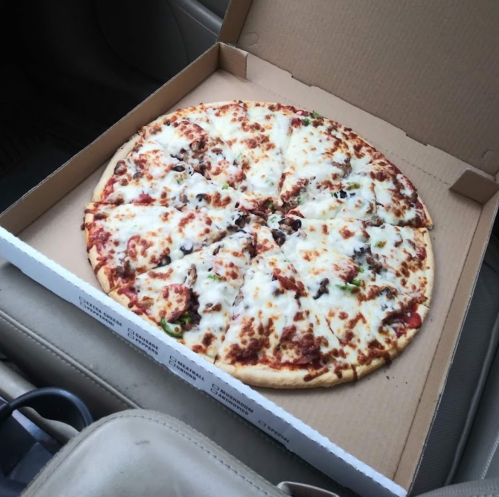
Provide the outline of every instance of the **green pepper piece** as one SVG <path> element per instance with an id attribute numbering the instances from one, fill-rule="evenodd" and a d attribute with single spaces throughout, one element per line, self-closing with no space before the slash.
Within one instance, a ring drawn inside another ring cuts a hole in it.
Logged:
<path id="1" fill-rule="evenodd" d="M 220 281 L 221 279 L 221 277 L 220 276 L 215 274 L 210 274 L 212 275 L 208 275 L 208 278 L 215 281 Z"/>
<path id="2" fill-rule="evenodd" d="M 182 338 L 183 334 L 182 335 L 182 331 L 178 332 L 173 331 L 168 325 L 164 317 L 162 317 L 160 321 L 162 329 L 170 336 L 174 338 Z"/>
<path id="3" fill-rule="evenodd" d="M 230 186 L 226 183 L 224 183 L 222 187 L 222 190 L 227 190 L 229 187 Z"/>
<path id="4" fill-rule="evenodd" d="M 317 118 L 322 117 L 314 110 L 312 113 L 312 117 L 315 118 Z"/>
<path id="5" fill-rule="evenodd" d="M 336 286 L 340 289 L 344 291 L 350 292 L 351 294 L 353 288 L 347 285 L 342 285 L 336 284 Z"/>
<path id="6" fill-rule="evenodd" d="M 347 183 L 347 188 L 348 190 L 359 189 L 361 185 L 357 182 L 349 182 L 351 183 Z"/>
<path id="7" fill-rule="evenodd" d="M 362 286 L 362 284 L 361 280 L 357 279 L 354 279 L 349 283 L 358 287 Z"/>
<path id="8" fill-rule="evenodd" d="M 364 273 L 365 271 L 365 269 L 361 266 L 359 266 L 359 273 Z"/>
<path id="9" fill-rule="evenodd" d="M 351 284 L 340 285 L 336 284 L 337 287 L 342 290 L 349 293 L 357 293 L 359 290 L 358 286 Z"/>
<path id="10" fill-rule="evenodd" d="M 302 123 L 306 126 L 310 125 L 311 123 L 310 119 L 308 118 L 304 118 L 303 120 L 302 118 Z"/>
<path id="11" fill-rule="evenodd" d="M 190 324 L 191 320 L 191 316 L 189 314 L 185 314 L 181 316 L 180 316 L 176 322 L 176 324 L 181 324 L 185 325 Z"/>

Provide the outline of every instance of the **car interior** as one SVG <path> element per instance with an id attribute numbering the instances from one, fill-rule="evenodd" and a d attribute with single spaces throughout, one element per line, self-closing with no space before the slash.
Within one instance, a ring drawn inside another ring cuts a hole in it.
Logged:
<path id="1" fill-rule="evenodd" d="M 92 318 L 33 281 L 11 264 L 0 258 L 0 497 L 29 496 L 154 496 L 292 495 L 296 497 L 349 496 L 359 495 L 328 477 L 229 409 L 197 389 Z M 0 34 L 3 49 L 0 101 L 0 212 L 4 210 L 71 158 L 216 42 L 230 0 L 144 0 L 139 4 L 130 0 L 86 0 L 33 2 L 0 0 Z M 499 223 L 495 222 L 467 316 L 410 495 L 430 497 L 499 496 Z"/>

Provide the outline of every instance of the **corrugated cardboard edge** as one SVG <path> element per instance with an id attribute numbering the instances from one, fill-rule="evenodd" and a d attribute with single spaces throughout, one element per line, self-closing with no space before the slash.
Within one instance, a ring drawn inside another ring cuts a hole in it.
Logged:
<path id="1" fill-rule="evenodd" d="M 450 190 L 472 199 L 483 205 L 491 199 L 499 190 L 499 185 L 495 182 L 493 177 L 476 169 L 470 169 L 465 171 L 455 183 L 451 186 Z"/>
<path id="2" fill-rule="evenodd" d="M 247 52 L 241 50 L 233 47 L 226 44 L 220 43 L 220 68 L 242 79 L 246 79 L 247 73 Z"/>
<path id="3" fill-rule="evenodd" d="M 218 37 L 218 41 L 221 42 L 234 45 L 237 43 L 251 5 L 252 0 L 231 0 L 226 13 L 223 24 Z"/>
<path id="4" fill-rule="evenodd" d="M 405 497 L 407 493 L 405 489 L 356 458 L 251 388 L 232 377 L 139 317 L 104 294 L 0 227 L 0 254 L 23 271 L 28 276 L 46 287 L 51 291 L 102 322 L 108 327 L 199 389 L 220 401 L 236 412 L 245 414 L 245 418 L 326 474 L 363 495 L 370 495 L 382 497 Z M 269 424 L 278 429 L 264 430 Z M 147 332 L 146 338 L 141 335 L 141 331 Z"/>
<path id="5" fill-rule="evenodd" d="M 499 194 L 497 193 L 483 207 L 463 269 L 445 323 L 432 363 L 412 425 L 394 477 L 394 481 L 405 488 L 411 490 L 433 424 L 456 349 L 478 276 L 471 268 L 481 265 L 488 243 L 483 241 L 488 241 L 492 230 L 499 203 Z M 420 444 L 422 432 L 425 438 L 425 443 L 421 451 Z M 459 333 L 453 335 L 453 330 L 459 327 Z M 469 281 L 473 282 L 470 290 Z"/>
<path id="6" fill-rule="evenodd" d="M 219 67 L 219 59 L 220 45 L 217 43 L 168 82 L 168 94 L 166 100 L 164 84 L 155 92 L 75 156 L 50 175 L 42 182 L 27 193 L 0 216 L 0 225 L 12 233 L 17 234 L 53 206 L 94 171 L 95 167 L 89 167 L 89 164 L 103 164 L 110 156 L 108 150 L 117 149 L 142 127 L 158 117 L 158 108 L 166 109 L 172 106 L 186 94 L 191 91 Z M 23 217 L 13 213 L 22 209 Z M 57 188 L 58 184 L 65 187 Z"/>

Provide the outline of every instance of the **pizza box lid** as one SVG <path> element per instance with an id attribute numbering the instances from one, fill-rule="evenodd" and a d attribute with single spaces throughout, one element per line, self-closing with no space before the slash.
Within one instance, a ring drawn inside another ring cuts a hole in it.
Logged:
<path id="1" fill-rule="evenodd" d="M 410 137 L 424 144 L 436 147 L 493 176 L 499 172 L 499 95 L 497 83 L 499 79 L 499 3 L 491 0 L 481 2 L 445 0 L 438 1 L 382 0 L 377 2 L 324 0 L 242 0 L 231 2 L 220 36 L 220 41 L 232 44 L 291 73 L 292 77 L 310 86 L 318 87 L 405 131 Z"/>

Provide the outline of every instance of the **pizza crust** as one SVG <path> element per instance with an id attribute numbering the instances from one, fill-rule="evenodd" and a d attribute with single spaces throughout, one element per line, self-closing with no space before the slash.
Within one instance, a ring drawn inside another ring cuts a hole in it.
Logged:
<path id="1" fill-rule="evenodd" d="M 130 302 L 127 296 L 122 294 L 119 294 L 117 288 L 109 293 L 109 296 L 118 303 L 127 308 Z M 141 315 L 140 317 L 154 326 L 163 332 L 163 329 L 153 320 L 149 316 L 145 315 Z M 215 357 L 211 357 L 206 354 L 197 352 L 197 355 L 213 365 L 215 361 Z M 170 337 L 174 340 L 176 338 Z"/>
<path id="2" fill-rule="evenodd" d="M 113 175 L 117 162 L 126 158 L 138 141 L 142 138 L 142 134 L 139 132 L 131 137 L 129 141 L 122 145 L 115 154 L 109 161 L 103 173 L 101 178 L 95 188 L 93 194 L 92 202 L 100 202 L 104 200 L 102 194 L 108 181 Z"/>
<path id="3" fill-rule="evenodd" d="M 96 266 L 100 263 L 99 258 L 101 256 L 95 246 L 91 246 L 90 250 L 87 250 L 88 256 L 91 266 L 104 292 L 107 294 L 112 290 L 111 282 L 110 282 L 106 266 L 103 266 L 95 273 Z M 94 222 L 94 213 L 90 212 L 86 212 L 84 220 L 85 228 L 85 241 L 88 248 L 90 234 L 86 224 Z M 92 208 L 94 204 L 87 204 L 86 209 Z"/>
<path id="4" fill-rule="evenodd" d="M 106 266 L 104 264 L 95 274 L 104 292 L 107 294 L 112 290 L 112 286 L 108 275 Z M 98 259 L 100 255 L 94 245 L 88 252 L 88 257 L 90 261 L 91 265 L 95 273 L 95 268 L 99 263 Z"/>
<path id="5" fill-rule="evenodd" d="M 215 365 L 232 376 L 247 384 L 263 387 L 272 388 L 290 389 L 301 388 L 329 387 L 354 380 L 355 376 L 352 370 L 343 371 L 341 379 L 331 371 L 325 373 L 309 381 L 303 380 L 308 372 L 301 370 L 278 370 L 267 367 L 263 365 L 241 366 L 235 366 L 215 361 Z"/>
<path id="6" fill-rule="evenodd" d="M 431 238 L 428 229 L 426 229 L 423 236 L 423 239 L 426 245 L 426 277 L 427 281 L 425 294 L 426 300 L 424 304 L 425 306 L 429 307 L 431 303 L 432 299 L 434 283 L 434 278 L 435 268 L 433 248 Z"/>
<path id="7" fill-rule="evenodd" d="M 390 357 L 390 361 L 394 359 L 403 352 L 412 341 L 422 327 L 429 310 L 426 306 L 420 304 L 418 307 L 418 313 L 421 318 L 421 327 L 408 330 L 408 332 L 397 341 L 396 347 L 392 348 L 387 351 Z M 374 359 L 370 364 L 362 365 L 356 367 L 357 379 L 361 379 L 374 371 L 387 364 L 386 360 L 382 357 Z"/>
<path id="8" fill-rule="evenodd" d="M 418 193 L 418 198 L 422 205 L 428 222 L 429 224 L 429 226 L 427 226 L 427 229 L 432 230 L 434 226 L 433 220 L 427 208 L 425 203 L 424 203 Z"/>
<path id="9" fill-rule="evenodd" d="M 306 372 L 302 370 L 278 370 L 262 365 L 253 365 L 249 366 L 239 365 L 231 365 L 215 361 L 215 365 L 224 371 L 245 383 L 260 387 L 288 389 L 300 388 L 331 387 L 339 384 L 359 380 L 388 363 L 384 357 L 374 358 L 369 364 L 356 366 L 352 364 L 352 369 L 342 371 L 342 378 L 338 377 L 332 370 L 309 381 L 305 381 Z M 408 330 L 407 334 L 400 338 L 394 348 L 387 350 L 391 360 L 395 359 L 411 342 L 421 328 Z M 420 304 L 418 308 L 422 326 L 430 308 Z"/>

